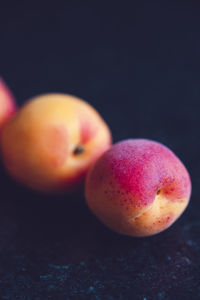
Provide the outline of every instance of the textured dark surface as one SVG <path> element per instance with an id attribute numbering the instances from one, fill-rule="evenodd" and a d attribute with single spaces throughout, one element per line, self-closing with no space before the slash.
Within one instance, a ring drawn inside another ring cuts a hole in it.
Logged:
<path id="1" fill-rule="evenodd" d="M 114 300 L 194 299 L 200 299 L 200 213 L 199 190 L 200 180 L 199 173 L 200 133 L 200 99 L 200 6 L 197 1 L 139 1 L 131 6 L 125 3 L 120 5 L 111 2 L 65 1 L 31 3 L 18 1 L 12 2 L 5 1 L 0 4 L 0 72 L 12 89 L 21 105 L 29 97 L 40 93 L 57 91 L 71 93 L 86 99 L 98 109 L 112 129 L 114 141 L 132 137 L 141 137 L 155 139 L 167 145 L 182 159 L 191 174 L 193 185 L 193 193 L 190 205 L 182 217 L 170 229 L 159 235 L 144 239 L 137 239 L 120 236 L 104 228 L 90 213 L 84 203 L 84 198 L 81 194 L 74 197 L 46 197 L 38 195 L 19 187 L 6 176 L 1 167 L 0 238 L 0 299 L 17 300 L 53 300 L 110 299 Z"/>

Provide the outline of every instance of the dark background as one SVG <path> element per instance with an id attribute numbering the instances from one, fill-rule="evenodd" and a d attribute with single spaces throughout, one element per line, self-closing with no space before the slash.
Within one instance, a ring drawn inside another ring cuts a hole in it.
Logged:
<path id="1" fill-rule="evenodd" d="M 18 186 L 7 177 L 1 167 L 0 178 L 0 299 L 18 300 L 55 300 L 110 299 L 114 300 L 196 299 L 200 299 L 200 251 L 199 190 L 200 182 L 199 172 L 200 132 L 200 6 L 197 1 L 154 1 L 122 2 L 80 1 L 67 1 L 41 2 L 0 1 L 0 73 L 14 92 L 19 104 L 24 103 L 29 97 L 46 92 L 65 92 L 77 95 L 89 101 L 103 116 L 111 128 L 115 142 L 122 139 L 138 137 L 148 138 L 160 141 L 172 149 L 185 164 L 191 175 L 193 183 L 193 193 L 190 205 L 185 213 L 170 229 L 156 236 L 140 239 L 131 238 L 118 235 L 105 228 L 94 218 L 85 205 L 83 195 L 68 197 L 45 197 L 26 190 Z"/>

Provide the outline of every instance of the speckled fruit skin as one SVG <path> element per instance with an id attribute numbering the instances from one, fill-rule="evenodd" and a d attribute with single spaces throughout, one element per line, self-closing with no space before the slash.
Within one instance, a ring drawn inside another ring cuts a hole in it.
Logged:
<path id="1" fill-rule="evenodd" d="M 10 117 L 15 113 L 16 109 L 16 105 L 14 97 L 9 89 L 1 77 L 0 78 L 0 131 L 3 125 L 7 120 Z"/>
<path id="2" fill-rule="evenodd" d="M 140 139 L 130 139 L 118 143 L 114 145 L 105 153 L 95 163 L 88 173 L 86 181 L 85 191 L 87 204 L 94 214 L 107 226 L 111 229 L 119 233 L 132 236 L 147 236 L 156 234 L 168 228 L 183 212 L 187 206 L 191 195 L 191 183 L 189 175 L 185 167 L 172 151 L 162 144 L 150 140 Z"/>
<path id="3" fill-rule="evenodd" d="M 111 136 L 109 128 L 96 110 L 86 102 L 74 96 L 62 94 L 48 94 L 41 95 L 30 100 L 6 123 L 2 131 L 1 148 L 4 165 L 8 172 L 16 179 L 20 182 L 33 189 L 47 193 L 66 193 L 74 191 L 83 181 L 90 165 L 104 152 L 110 147 L 111 141 Z"/>

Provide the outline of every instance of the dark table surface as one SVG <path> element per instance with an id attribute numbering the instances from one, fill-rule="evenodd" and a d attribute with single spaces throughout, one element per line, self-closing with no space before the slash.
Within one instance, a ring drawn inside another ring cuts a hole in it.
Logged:
<path id="1" fill-rule="evenodd" d="M 56 1 L 48 2 L 2 1 L 0 5 L 0 72 L 15 94 L 20 105 L 33 95 L 48 92 L 65 92 L 77 95 L 89 101 L 103 116 L 112 130 L 114 142 L 131 137 L 141 137 L 157 140 L 165 144 L 175 152 L 185 164 L 191 174 L 193 185 L 193 192 L 190 205 L 184 214 L 171 228 L 160 234 L 152 237 L 139 239 L 121 236 L 111 232 L 98 222 L 85 206 L 83 192 L 73 197 L 48 197 L 39 195 L 18 186 L 0 169 L 0 300 L 40 300 L 123 299 L 127 300 L 186 299 L 200 299 L 200 176 L 200 159 L 200 4 L 196 1 L 178 1 L 132 1 L 132 5 L 125 3 L 94 1 Z"/>

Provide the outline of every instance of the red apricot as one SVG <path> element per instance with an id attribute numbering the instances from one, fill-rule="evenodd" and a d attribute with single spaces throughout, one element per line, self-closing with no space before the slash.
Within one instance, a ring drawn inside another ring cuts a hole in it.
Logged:
<path id="1" fill-rule="evenodd" d="M 143 139 L 130 139 L 118 143 L 114 145 L 105 153 L 99 158 L 90 170 L 87 175 L 85 191 L 87 204 L 92 211 L 106 226 L 115 231 L 124 234 L 134 236 L 146 236 L 155 234 L 162 231 L 170 226 L 183 212 L 187 206 L 190 198 L 191 190 L 191 183 L 189 175 L 182 162 L 178 159 L 174 153 L 165 146 L 157 142 Z"/>
<path id="2" fill-rule="evenodd" d="M 16 106 L 14 97 L 9 89 L 1 77 L 0 80 L 0 129 L 7 120 L 16 110 Z"/>

